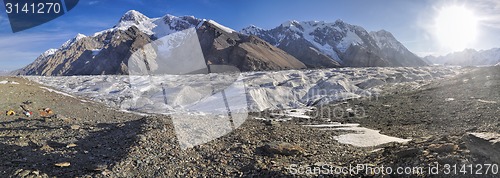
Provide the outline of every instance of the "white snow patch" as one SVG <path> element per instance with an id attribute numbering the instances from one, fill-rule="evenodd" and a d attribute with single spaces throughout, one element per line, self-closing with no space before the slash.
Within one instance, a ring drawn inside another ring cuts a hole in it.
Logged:
<path id="1" fill-rule="evenodd" d="M 284 113 L 272 113 L 272 115 L 277 116 L 282 116 L 279 118 L 292 118 L 307 119 L 311 119 L 311 116 L 306 115 L 306 111 L 307 112 L 313 111 L 314 108 L 310 107 L 306 108 L 302 108 L 292 109 L 287 109 L 282 112 Z"/>
<path id="2" fill-rule="evenodd" d="M 57 49 L 50 49 L 48 50 L 43 53 L 42 52 L 42 56 L 46 57 L 49 56 L 53 55 L 59 50 Z"/>
<path id="3" fill-rule="evenodd" d="M 446 98 L 445 101 L 455 101 L 455 99 L 453 98 Z"/>
<path id="4" fill-rule="evenodd" d="M 332 123 L 334 124 L 312 125 L 304 125 L 308 127 L 319 128 L 323 128 L 320 130 L 334 130 L 351 131 L 355 132 L 332 137 L 337 141 L 344 144 L 349 144 L 358 147 L 372 147 L 393 142 L 404 143 L 412 140 L 410 139 L 403 139 L 380 134 L 380 131 L 366 128 L 362 127 L 358 127 L 360 124 L 348 124 Z"/>
<path id="5" fill-rule="evenodd" d="M 73 98 L 77 98 L 76 97 L 66 93 L 62 92 L 52 89 L 45 87 L 39 87 L 46 90 L 47 90 L 47 91 L 55 93 L 66 96 Z"/>
<path id="6" fill-rule="evenodd" d="M 12 84 L 16 85 L 20 83 L 12 81 L 11 81 L 0 81 L 0 84 Z"/>
<path id="7" fill-rule="evenodd" d="M 214 25 L 219 28 L 228 33 L 231 33 L 236 32 L 236 31 L 230 28 L 224 26 L 212 20 L 209 20 L 208 22 Z"/>
<path id="8" fill-rule="evenodd" d="M 270 119 L 259 117 L 255 117 L 254 119 L 258 120 L 267 121 L 271 120 L 280 122 L 284 122 L 292 120 L 292 118 L 276 118 Z"/>
<path id="9" fill-rule="evenodd" d="M 361 38 L 355 33 L 351 31 L 347 31 L 346 35 L 337 45 L 337 49 L 338 49 L 343 53 L 345 53 L 350 46 L 353 45 L 363 44 L 363 42 Z"/>
<path id="10" fill-rule="evenodd" d="M 334 137 L 334 139 L 341 143 L 346 144 L 348 144 L 359 147 L 372 147 L 392 142 L 403 143 L 405 143 L 411 141 L 411 139 L 403 139 L 380 134 L 380 131 L 361 127 L 353 127 L 351 128 L 336 128 L 336 130 L 356 131 L 355 132 L 357 133 L 351 133 Z"/>
<path id="11" fill-rule="evenodd" d="M 102 49 L 92 49 L 94 50 L 90 50 L 92 51 L 92 55 L 95 56 L 96 56 L 100 53 Z"/>
<path id="12" fill-rule="evenodd" d="M 330 128 L 347 127 L 357 127 L 360 125 L 358 124 L 343 124 L 336 122 L 332 122 L 334 123 L 328 124 L 311 125 L 303 125 L 307 127 L 318 128 Z"/>
<path id="13" fill-rule="evenodd" d="M 495 104 L 498 102 L 494 101 L 490 101 L 486 100 L 478 99 L 478 102 L 486 103 L 491 104 Z"/>
<path id="14" fill-rule="evenodd" d="M 66 49 L 70 47 L 78 41 L 86 37 L 85 35 L 78 33 L 75 37 L 65 42 L 61 47 L 62 49 Z"/>

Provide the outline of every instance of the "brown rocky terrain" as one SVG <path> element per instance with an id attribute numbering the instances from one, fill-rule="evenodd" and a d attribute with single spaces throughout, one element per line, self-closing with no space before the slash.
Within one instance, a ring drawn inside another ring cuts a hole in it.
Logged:
<path id="1" fill-rule="evenodd" d="M 318 174 L 294 175 L 294 168 L 324 170 L 332 168 L 360 164 L 389 167 L 408 166 L 428 168 L 437 164 L 441 165 L 498 164 L 498 157 L 488 156 L 498 150 L 498 141 L 490 138 L 499 133 L 500 119 L 498 115 L 500 96 L 499 89 L 500 69 L 494 67 L 474 69 L 470 72 L 450 79 L 436 81 L 417 91 L 405 92 L 404 86 L 375 99 L 354 100 L 317 109 L 325 112 L 327 107 L 344 108 L 363 108 L 365 112 L 361 117 L 356 113 L 330 117 L 326 119 L 317 112 L 308 112 L 314 118 L 310 120 L 296 118 L 287 122 L 270 122 L 252 119 L 256 117 L 273 118 L 268 111 L 261 113 L 252 113 L 243 125 L 227 135 L 208 143 L 184 150 L 178 144 L 171 119 L 167 116 L 144 116 L 116 111 L 100 104 L 48 91 L 39 85 L 21 78 L 2 77 L 0 81 L 11 81 L 0 85 L 0 108 L 16 111 L 16 115 L 0 117 L 0 177 L 198 177 L 314 177 Z M 384 134 L 413 140 L 407 143 L 393 143 L 364 148 L 338 143 L 333 137 L 346 133 L 342 131 L 324 130 L 301 126 L 305 124 L 319 124 L 332 122 L 359 123 L 364 127 L 380 130 Z M 498 177 L 498 174 L 477 175 L 469 173 L 446 174 L 441 168 L 439 174 L 410 174 L 403 177 Z M 328 174 L 324 177 L 381 177 L 381 174 L 370 174 L 362 172 L 336 175 Z M 21 105 L 34 111 L 33 117 L 23 115 Z M 55 115 L 49 117 L 38 109 L 50 108 Z M 386 177 L 401 177 L 393 174 Z M 484 168 L 478 173 L 486 173 Z"/>
<path id="2" fill-rule="evenodd" d="M 217 65 L 229 65 L 234 66 L 243 71 L 275 70 L 294 69 L 303 69 L 307 67 L 304 64 L 289 54 L 255 36 L 246 36 L 235 32 L 229 33 L 218 28 L 213 23 L 205 22 L 197 30 L 198 36 L 200 40 L 200 44 L 206 61 L 210 64 Z"/>

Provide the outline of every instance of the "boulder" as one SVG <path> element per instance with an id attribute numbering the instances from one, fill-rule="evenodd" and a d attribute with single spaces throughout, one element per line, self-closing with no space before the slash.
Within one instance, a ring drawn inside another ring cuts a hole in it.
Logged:
<path id="1" fill-rule="evenodd" d="M 472 153 L 484 156 L 485 157 L 490 158 L 492 162 L 500 163 L 500 133 L 495 133 L 484 132 L 480 133 L 469 133 L 463 138 L 465 142 L 467 147 L 471 152 Z"/>
<path id="2" fill-rule="evenodd" d="M 279 155 L 291 156 L 300 154 L 304 153 L 304 149 L 297 145 L 292 144 L 283 142 L 270 142 L 272 143 L 268 143 L 263 146 L 263 149 L 266 153 L 274 155 L 276 154 Z"/>

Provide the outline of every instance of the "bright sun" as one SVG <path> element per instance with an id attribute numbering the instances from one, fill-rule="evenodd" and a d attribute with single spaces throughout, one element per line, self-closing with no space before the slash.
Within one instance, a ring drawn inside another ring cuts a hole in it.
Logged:
<path id="1" fill-rule="evenodd" d="M 477 33 L 477 24 L 478 20 L 472 11 L 469 10 L 462 6 L 449 6 L 441 9 L 438 15 L 435 20 L 436 34 L 440 42 L 443 47 L 456 51 L 461 50 L 468 47 L 471 43 L 475 41 Z"/>

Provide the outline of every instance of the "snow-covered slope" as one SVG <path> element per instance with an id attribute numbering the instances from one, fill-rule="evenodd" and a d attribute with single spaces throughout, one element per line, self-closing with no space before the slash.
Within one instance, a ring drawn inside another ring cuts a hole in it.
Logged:
<path id="1" fill-rule="evenodd" d="M 494 65 L 500 62 L 500 48 L 494 48 L 487 50 L 482 50 L 478 51 L 473 49 L 468 49 L 458 52 L 451 53 L 447 55 L 438 57 L 432 56 L 427 56 L 426 59 L 436 64 L 450 65 L 467 66 L 473 66 Z"/>
<path id="2" fill-rule="evenodd" d="M 124 31 L 128 29 L 133 26 L 137 27 L 140 31 L 144 33 L 150 35 L 154 35 L 157 39 L 167 35 L 190 28 L 198 26 L 202 22 L 206 20 L 202 19 L 198 19 L 192 16 L 181 16 L 179 17 L 168 14 L 162 17 L 156 18 L 150 18 L 139 12 L 134 10 L 130 10 L 124 14 L 116 25 L 112 28 L 99 32 L 95 33 L 93 36 L 101 35 L 105 33 L 112 32 L 118 30 Z"/>
<path id="3" fill-rule="evenodd" d="M 263 29 L 252 25 L 240 31 L 249 35 L 255 35 L 288 52 L 306 64 L 310 60 L 301 55 L 304 51 L 313 50 L 325 55 L 329 58 L 345 66 L 371 66 L 375 65 L 400 66 L 422 66 L 426 64 L 423 61 L 408 50 L 400 43 L 387 31 L 382 31 L 369 33 L 362 27 L 346 23 L 340 20 L 333 23 L 329 23 L 322 21 L 306 21 L 302 22 L 294 21 L 288 21 L 275 28 L 268 30 Z M 363 52 L 378 57 L 359 62 L 358 58 L 362 58 L 366 56 Z M 410 58 L 404 64 L 398 61 L 400 57 L 406 57 Z M 298 48 L 289 46 L 300 46 Z M 300 50 L 300 52 L 295 52 L 296 50 Z"/>

